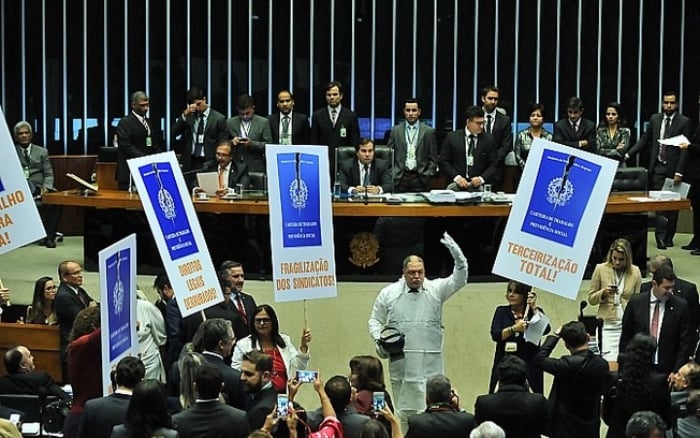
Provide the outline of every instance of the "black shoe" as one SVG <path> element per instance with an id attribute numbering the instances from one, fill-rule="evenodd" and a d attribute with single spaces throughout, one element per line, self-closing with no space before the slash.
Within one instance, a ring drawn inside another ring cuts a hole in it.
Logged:
<path id="1" fill-rule="evenodd" d="M 661 241 L 657 241 L 656 244 L 658 250 L 663 250 L 667 249 L 667 247 L 665 243 Z"/>
<path id="2" fill-rule="evenodd" d="M 692 255 L 696 256 L 700 256 L 700 250 L 699 250 L 695 249 L 697 250 L 693 250 L 689 253 Z"/>
<path id="3" fill-rule="evenodd" d="M 45 246 L 48 248 L 56 248 L 56 243 L 55 239 L 51 239 L 47 238 L 45 241 Z"/>
<path id="4" fill-rule="evenodd" d="M 667 248 L 671 248 L 674 247 L 674 244 L 672 240 L 668 241 L 666 241 L 665 244 Z"/>
<path id="5" fill-rule="evenodd" d="M 681 247 L 681 249 L 686 250 L 699 250 L 700 248 L 698 245 L 693 242 L 690 242 L 690 243 Z"/>

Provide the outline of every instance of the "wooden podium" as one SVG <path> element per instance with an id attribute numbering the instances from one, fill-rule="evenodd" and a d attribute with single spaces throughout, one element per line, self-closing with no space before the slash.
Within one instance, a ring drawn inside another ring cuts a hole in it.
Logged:
<path id="1" fill-rule="evenodd" d="M 52 326 L 32 324 L 0 323 L 0 353 L 3 358 L 6 351 L 18 345 L 24 345 L 29 349 L 34 357 L 35 370 L 48 372 L 54 380 L 59 384 L 63 382 L 63 378 L 60 359 L 59 340 L 59 327 L 56 325 Z M 3 376 L 7 373 L 4 365 L 4 361 L 0 360 L 0 372 Z"/>

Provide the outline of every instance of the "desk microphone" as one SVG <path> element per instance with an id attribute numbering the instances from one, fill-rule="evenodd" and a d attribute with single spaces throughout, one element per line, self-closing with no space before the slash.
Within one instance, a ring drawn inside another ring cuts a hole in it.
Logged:
<path id="1" fill-rule="evenodd" d="M 203 168 L 198 168 L 200 169 L 195 169 L 183 172 L 182 173 L 183 176 L 204 172 L 206 170 Z"/>

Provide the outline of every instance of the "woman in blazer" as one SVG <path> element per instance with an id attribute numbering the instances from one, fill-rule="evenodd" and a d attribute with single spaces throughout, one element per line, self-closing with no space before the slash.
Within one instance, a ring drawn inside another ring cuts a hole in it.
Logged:
<path id="1" fill-rule="evenodd" d="M 623 238 L 619 238 L 612 243 L 607 254 L 605 261 L 596 266 L 592 276 L 588 299 L 589 304 L 598 306 L 597 317 L 604 321 L 602 338 L 602 357 L 609 361 L 617 361 L 619 350 L 619 342 L 622 329 L 622 318 L 624 309 L 632 295 L 640 292 L 641 284 L 641 273 L 639 268 L 632 263 L 632 252 L 630 242 Z"/>

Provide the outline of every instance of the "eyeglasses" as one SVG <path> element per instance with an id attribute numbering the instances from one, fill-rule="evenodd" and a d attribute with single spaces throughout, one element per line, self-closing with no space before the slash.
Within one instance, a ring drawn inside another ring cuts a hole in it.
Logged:
<path id="1" fill-rule="evenodd" d="M 260 325 L 265 325 L 271 323 L 271 319 L 269 318 L 255 318 L 254 321 L 255 324 Z"/>

